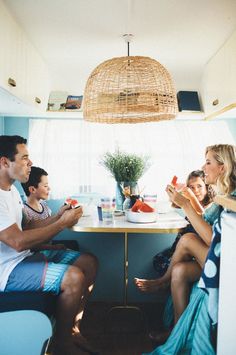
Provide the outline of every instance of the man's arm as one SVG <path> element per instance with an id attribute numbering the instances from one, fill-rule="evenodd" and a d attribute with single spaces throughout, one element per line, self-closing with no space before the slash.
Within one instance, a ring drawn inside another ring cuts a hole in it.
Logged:
<path id="1" fill-rule="evenodd" d="M 72 209 L 65 211 L 61 217 L 55 222 L 50 224 L 43 227 L 27 230 L 21 231 L 17 225 L 18 224 L 14 224 L 0 232 L 0 241 L 20 252 L 27 249 L 30 249 L 37 245 L 48 241 L 54 236 L 58 233 L 62 231 L 63 229 L 72 227 L 73 225 L 77 223 L 82 214 L 82 207 L 77 209 Z"/>

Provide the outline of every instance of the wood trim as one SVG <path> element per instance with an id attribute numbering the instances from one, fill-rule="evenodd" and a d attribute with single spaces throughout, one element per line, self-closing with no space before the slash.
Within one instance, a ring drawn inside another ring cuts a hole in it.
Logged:
<path id="1" fill-rule="evenodd" d="M 133 234 L 143 233 L 154 234 L 175 234 L 183 230 L 185 228 L 149 228 L 151 229 L 145 228 L 118 228 L 110 227 L 112 228 L 94 227 L 85 227 L 77 225 L 76 225 L 71 228 L 72 231 L 77 232 L 86 232 L 107 233 L 119 233 L 124 234 L 122 233 Z"/>
<path id="2" fill-rule="evenodd" d="M 222 114 L 226 112 L 235 108 L 236 108 L 236 103 L 232 103 L 234 104 L 231 104 L 227 106 L 226 106 L 218 111 L 215 112 L 205 117 L 204 120 L 209 120 L 213 119 Z"/>
<path id="3" fill-rule="evenodd" d="M 214 198 L 214 202 L 215 202 L 220 205 L 227 209 L 231 210 L 235 212 L 236 212 L 236 198 L 231 197 L 227 197 L 218 195 Z"/>

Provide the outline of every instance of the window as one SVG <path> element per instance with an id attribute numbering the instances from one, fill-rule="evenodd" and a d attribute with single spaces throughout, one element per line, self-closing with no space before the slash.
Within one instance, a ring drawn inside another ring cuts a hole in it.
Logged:
<path id="1" fill-rule="evenodd" d="M 139 182 L 139 188 L 147 193 L 157 193 L 159 200 L 168 199 L 164 188 L 174 175 L 178 176 L 180 181 L 184 182 L 189 172 L 199 168 L 203 165 L 205 148 L 208 145 L 220 143 L 235 144 L 226 122 L 220 121 L 209 122 L 203 121 L 198 122 L 176 121 L 163 121 L 156 123 L 113 125 L 89 123 L 81 120 L 31 119 L 29 130 L 29 142 L 30 156 L 34 165 L 41 167 L 48 171 L 52 198 L 61 198 L 85 192 L 98 192 L 104 194 L 108 193 L 115 194 L 115 181 L 103 167 L 98 164 L 105 151 L 113 151 L 118 147 L 123 151 L 141 154 L 149 154 L 153 163 L 151 167 Z"/>

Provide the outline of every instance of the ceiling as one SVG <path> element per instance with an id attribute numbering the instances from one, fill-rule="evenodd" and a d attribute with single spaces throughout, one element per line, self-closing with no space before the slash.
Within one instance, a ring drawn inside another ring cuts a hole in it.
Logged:
<path id="1" fill-rule="evenodd" d="M 7 7 L 48 65 L 51 76 L 53 90 L 62 90 L 74 95 L 82 94 L 87 79 L 92 70 L 99 64 L 105 60 L 115 57 L 127 55 L 127 46 L 122 37 L 126 33 L 131 33 L 135 36 L 130 46 L 130 55 L 138 55 L 149 56 L 157 60 L 167 68 L 171 74 L 178 90 L 198 90 L 203 70 L 207 62 L 223 44 L 236 27 L 236 0 L 94 0 L 3 0 Z"/>

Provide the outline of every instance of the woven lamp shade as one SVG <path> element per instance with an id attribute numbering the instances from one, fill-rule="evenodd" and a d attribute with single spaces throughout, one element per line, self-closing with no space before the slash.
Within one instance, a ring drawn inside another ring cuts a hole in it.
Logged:
<path id="1" fill-rule="evenodd" d="M 87 81 L 84 94 L 83 110 L 84 112 L 84 119 L 88 121 L 102 123 L 136 123 L 174 119 L 178 111 L 177 104 L 177 100 L 173 83 L 169 73 L 160 63 L 155 60 L 148 57 L 138 56 L 127 56 L 125 57 L 119 57 L 108 60 L 102 63 L 94 69 Z"/>

